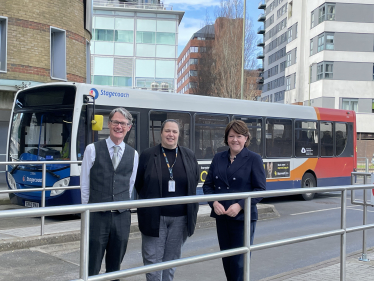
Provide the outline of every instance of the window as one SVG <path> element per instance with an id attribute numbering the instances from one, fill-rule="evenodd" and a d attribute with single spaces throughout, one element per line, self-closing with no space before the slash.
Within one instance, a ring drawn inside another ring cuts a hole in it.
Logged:
<path id="1" fill-rule="evenodd" d="M 313 54 L 313 46 L 314 42 L 312 38 L 310 41 L 310 56 L 314 55 Z"/>
<path id="2" fill-rule="evenodd" d="M 190 76 L 197 76 L 198 74 L 196 70 L 190 70 Z"/>
<path id="3" fill-rule="evenodd" d="M 317 51 L 319 52 L 323 50 L 324 50 L 324 44 L 325 34 L 322 34 L 318 36 L 318 46 Z"/>
<path id="4" fill-rule="evenodd" d="M 235 116 L 234 119 L 239 120 L 241 120 L 246 123 L 247 126 L 249 130 L 250 136 L 250 143 L 248 147 L 248 149 L 262 156 L 263 154 L 262 129 L 262 120 L 263 119 L 259 118 L 240 116 Z"/>
<path id="5" fill-rule="evenodd" d="M 156 34 L 155 32 L 141 31 L 137 31 L 136 34 L 136 43 L 154 44 L 155 42 L 155 38 Z"/>
<path id="6" fill-rule="evenodd" d="M 297 63 L 297 48 L 295 48 L 294 55 L 295 56 L 294 63 Z"/>
<path id="7" fill-rule="evenodd" d="M 333 129 L 333 124 L 330 122 L 320 122 L 320 126 L 321 146 L 321 156 L 333 156 L 333 132 L 332 127 Z"/>
<path id="8" fill-rule="evenodd" d="M 318 22 L 319 23 L 320 23 L 326 20 L 332 21 L 335 20 L 335 4 L 324 4 L 318 8 L 318 17 L 319 15 Z"/>
<path id="9" fill-rule="evenodd" d="M 326 45 L 325 49 L 328 50 L 334 50 L 334 34 L 326 34 Z"/>
<path id="10" fill-rule="evenodd" d="M 205 53 L 206 51 L 206 47 L 200 47 L 200 51 L 201 53 Z M 196 46 L 196 48 L 197 48 L 197 47 Z"/>
<path id="11" fill-rule="evenodd" d="M 342 154 L 346 146 L 347 142 L 347 124 L 345 123 L 335 123 L 335 138 L 336 152 L 336 156 L 338 156 Z"/>
<path id="12" fill-rule="evenodd" d="M 294 75 L 294 82 L 293 89 L 297 88 L 296 87 L 296 72 Z"/>
<path id="13" fill-rule="evenodd" d="M 314 11 L 312 11 L 311 14 L 311 28 L 315 27 L 314 26 Z"/>
<path id="14" fill-rule="evenodd" d="M 189 63 L 193 65 L 198 64 L 198 59 L 196 58 L 191 58 Z"/>
<path id="15" fill-rule="evenodd" d="M 190 47 L 190 52 L 193 53 L 198 52 L 198 47 Z"/>
<path id="16" fill-rule="evenodd" d="M 309 157 L 318 156 L 318 139 L 317 122 L 301 121 L 295 121 L 295 157 Z"/>
<path id="17" fill-rule="evenodd" d="M 286 89 L 287 91 L 290 90 L 290 82 L 291 78 L 292 77 L 288 76 L 286 78 Z"/>
<path id="18" fill-rule="evenodd" d="M 175 45 L 176 42 L 175 33 L 157 32 L 156 37 L 156 43 L 159 44 Z"/>
<path id="19" fill-rule="evenodd" d="M 328 79 L 332 79 L 333 77 L 333 64 L 331 63 L 325 63 L 325 77 L 323 78 Z"/>
<path id="20" fill-rule="evenodd" d="M 291 157 L 292 153 L 292 121 L 289 119 L 280 119 L 268 118 L 266 121 L 266 157 Z"/>
<path id="21" fill-rule="evenodd" d="M 179 122 L 180 129 L 178 143 L 180 146 L 190 147 L 190 131 L 191 117 L 189 113 L 177 112 L 152 111 L 151 111 L 150 113 L 149 128 L 149 147 L 155 146 L 161 143 L 161 125 L 165 120 L 169 119 L 173 119 Z"/>
<path id="22" fill-rule="evenodd" d="M 50 27 L 50 61 L 51 69 L 50 74 L 52 79 L 66 80 L 66 31 L 58 28 Z"/>
<path id="23" fill-rule="evenodd" d="M 287 53 L 287 57 L 286 66 L 288 67 L 292 64 L 291 61 L 291 52 L 289 52 Z"/>
<path id="24" fill-rule="evenodd" d="M 133 38 L 134 36 L 133 31 L 123 30 L 116 30 L 115 33 L 115 40 L 116 42 L 133 43 Z"/>
<path id="25" fill-rule="evenodd" d="M 292 28 L 291 26 L 288 30 L 288 43 L 292 41 Z"/>
<path id="26" fill-rule="evenodd" d="M 229 122 L 229 118 L 225 115 L 205 114 L 197 114 L 195 117 L 195 154 L 197 159 L 207 159 L 211 160 L 216 153 L 223 150 L 227 149 L 224 143 L 224 138 L 223 138 L 226 126 Z"/>
<path id="27" fill-rule="evenodd" d="M 333 4 L 327 4 L 327 12 L 326 19 L 330 21 L 336 20 L 335 19 L 335 5 Z"/>
<path id="28" fill-rule="evenodd" d="M 289 2 L 289 5 L 288 12 L 289 10 L 288 14 L 288 18 L 292 17 L 292 10 L 293 2 L 291 2 L 293 1 Z"/>
<path id="29" fill-rule="evenodd" d="M 6 72 L 7 70 L 7 21 L 8 19 L 4 17 L 0 17 L 0 72 Z"/>
<path id="30" fill-rule="evenodd" d="M 372 101 L 372 113 L 374 113 L 374 98 Z"/>
<path id="31" fill-rule="evenodd" d="M 332 79 L 333 77 L 333 63 L 331 62 L 322 62 L 317 65 L 317 80 L 326 79 Z"/>
<path id="32" fill-rule="evenodd" d="M 342 101 L 342 109 L 348 110 L 352 110 L 357 112 L 358 110 L 358 99 L 347 99 L 343 98 Z"/>

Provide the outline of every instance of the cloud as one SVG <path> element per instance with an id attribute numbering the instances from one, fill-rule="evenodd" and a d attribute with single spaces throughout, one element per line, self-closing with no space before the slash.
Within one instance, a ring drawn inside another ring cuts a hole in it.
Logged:
<path id="1" fill-rule="evenodd" d="M 192 18 L 183 18 L 183 19 L 179 26 L 178 39 L 178 43 L 179 47 L 183 49 L 190 39 L 192 35 L 204 26 L 204 20 L 200 19 Z"/>

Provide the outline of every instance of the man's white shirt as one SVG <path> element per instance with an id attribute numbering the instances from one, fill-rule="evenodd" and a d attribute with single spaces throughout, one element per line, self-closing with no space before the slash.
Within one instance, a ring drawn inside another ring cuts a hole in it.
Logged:
<path id="1" fill-rule="evenodd" d="M 96 154 L 95 147 L 93 143 L 87 146 L 84 155 L 81 168 L 81 196 L 82 204 L 87 204 L 89 199 L 90 191 L 90 170 L 95 162 Z M 138 154 L 136 150 L 135 151 L 132 175 L 131 175 L 130 179 L 130 183 L 129 196 L 131 197 L 135 181 L 138 165 Z M 113 141 L 112 141 L 109 136 L 106 140 L 107 147 L 112 160 L 114 148 L 115 145 Z M 119 151 L 118 152 L 119 161 L 121 160 L 125 150 L 125 143 L 121 142 Z"/>

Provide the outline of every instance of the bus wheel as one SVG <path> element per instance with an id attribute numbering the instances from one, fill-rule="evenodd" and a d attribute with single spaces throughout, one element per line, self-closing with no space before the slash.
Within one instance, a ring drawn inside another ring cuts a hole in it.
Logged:
<path id="1" fill-rule="evenodd" d="M 314 176 L 310 173 L 305 173 L 302 179 L 302 183 L 301 187 L 304 188 L 309 188 L 316 187 L 316 180 Z M 306 201 L 312 200 L 314 198 L 315 194 L 316 193 L 304 193 L 306 194 L 301 194 L 301 198 Z"/>

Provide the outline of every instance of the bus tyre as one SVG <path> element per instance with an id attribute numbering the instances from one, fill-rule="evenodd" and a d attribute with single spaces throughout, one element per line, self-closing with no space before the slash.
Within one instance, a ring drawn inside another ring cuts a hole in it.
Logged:
<path id="1" fill-rule="evenodd" d="M 301 187 L 304 188 L 309 188 L 316 187 L 316 180 L 314 176 L 310 173 L 305 173 L 302 179 L 302 183 Z M 312 200 L 314 198 L 315 194 L 316 193 L 304 193 L 306 194 L 301 194 L 301 198 L 306 201 Z"/>

